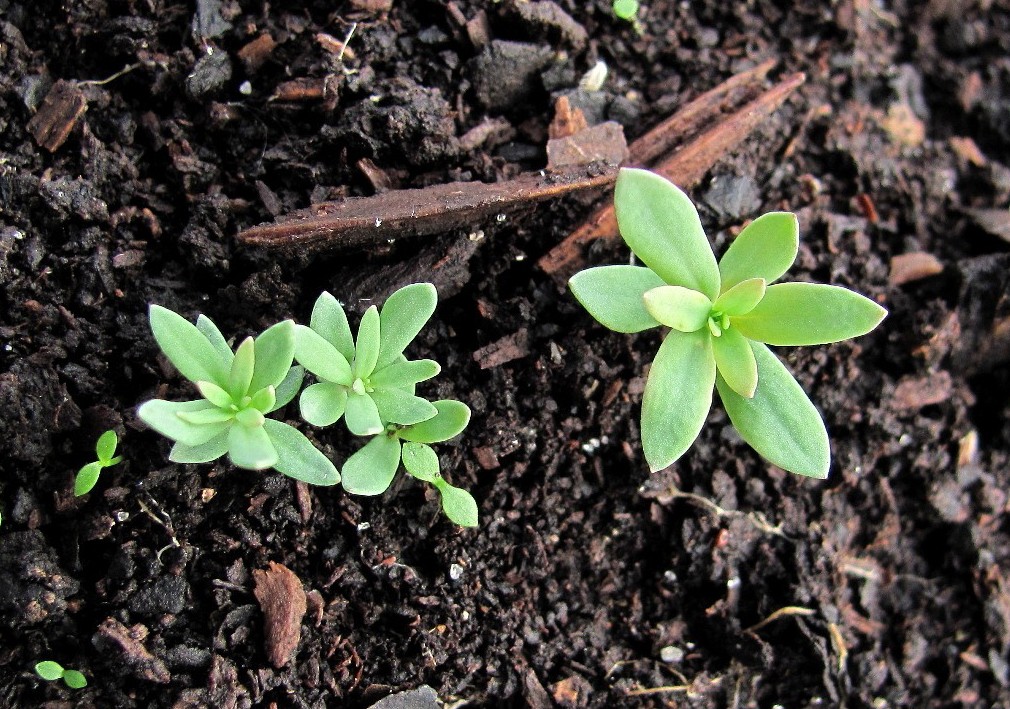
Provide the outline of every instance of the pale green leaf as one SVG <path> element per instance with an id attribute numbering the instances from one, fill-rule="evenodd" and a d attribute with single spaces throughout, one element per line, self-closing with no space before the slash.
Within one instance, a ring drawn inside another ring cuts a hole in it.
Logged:
<path id="1" fill-rule="evenodd" d="M 240 426 L 250 428 L 262 427 L 265 418 L 262 412 L 254 408 L 248 407 L 235 412 L 235 422 Z"/>
<path id="2" fill-rule="evenodd" d="M 346 406 L 348 395 L 347 389 L 341 385 L 330 382 L 321 382 L 309 386 L 303 391 L 299 400 L 299 407 L 301 418 L 312 425 L 320 427 L 330 426 L 343 416 Z"/>
<path id="3" fill-rule="evenodd" d="M 345 422 L 351 433 L 361 436 L 375 435 L 382 432 L 385 428 L 374 402 L 368 394 L 361 395 L 351 392 L 348 396 L 344 414 Z"/>
<path id="4" fill-rule="evenodd" d="M 63 676 L 64 669 L 59 663 L 52 661 L 43 661 L 35 664 L 35 671 L 38 676 L 45 680 L 52 681 L 59 679 Z"/>
<path id="5" fill-rule="evenodd" d="M 805 283 L 782 283 L 768 287 L 764 297 L 756 307 L 745 315 L 734 317 L 731 323 L 747 338 L 772 345 L 784 346 L 826 344 L 860 336 L 874 329 L 887 314 L 886 310 L 866 297 L 839 286 Z"/>
<path id="6" fill-rule="evenodd" d="M 623 333 L 633 333 L 659 326 L 658 322 L 647 311 L 642 298 L 647 291 L 666 284 L 655 272 L 648 268 L 628 265 L 613 265 L 586 269 L 576 274 L 569 280 L 569 286 L 573 294 L 593 318 L 609 329 Z"/>
<path id="7" fill-rule="evenodd" d="M 380 334 L 380 316 L 375 306 L 370 306 L 362 316 L 355 345 L 355 356 L 352 366 L 353 377 L 365 379 L 375 370 L 378 358 L 381 343 Z"/>
<path id="8" fill-rule="evenodd" d="M 214 322 L 207 315 L 200 314 L 197 318 L 196 325 L 197 329 L 203 334 L 218 353 L 222 361 L 222 366 L 224 371 L 229 371 L 234 355 L 231 348 L 221 332 Z"/>
<path id="9" fill-rule="evenodd" d="M 414 283 L 399 289 L 390 295 L 383 305 L 380 314 L 380 346 L 375 368 L 381 368 L 394 362 L 416 336 L 433 314 L 437 304 L 437 290 L 431 283 Z"/>
<path id="10" fill-rule="evenodd" d="M 91 491 L 97 483 L 101 471 L 103 467 L 101 462 L 92 462 L 82 467 L 78 472 L 75 478 L 74 489 L 74 495 L 79 497 L 84 495 Z"/>
<path id="11" fill-rule="evenodd" d="M 710 410 L 716 370 L 710 335 L 706 329 L 690 333 L 670 332 L 662 344 L 649 372 L 642 403 L 641 435 L 644 454 L 651 470 L 655 472 L 672 464 L 690 447 L 697 437 Z"/>
<path id="12" fill-rule="evenodd" d="M 350 386 L 353 379 L 349 362 L 338 350 L 335 346 L 313 330 L 300 325 L 295 327 L 295 356 L 299 363 L 319 378 L 328 381 Z"/>
<path id="13" fill-rule="evenodd" d="M 228 421 L 234 418 L 235 412 L 230 410 L 214 407 L 197 411 L 176 413 L 178 417 L 187 422 L 199 426 L 224 422 Z"/>
<path id="14" fill-rule="evenodd" d="M 193 401 L 179 402 L 172 402 L 161 400 L 153 400 L 146 402 L 139 407 L 137 413 L 138 417 L 154 430 L 172 440 L 195 446 L 206 442 L 229 427 L 230 422 L 223 422 L 199 425 L 189 423 L 178 416 L 179 413 L 190 413 L 215 408 L 210 402 L 202 399 Z"/>
<path id="15" fill-rule="evenodd" d="M 442 478 L 438 478 L 433 482 L 441 495 L 443 511 L 450 520 L 461 527 L 477 527 L 479 521 L 478 508 L 475 500 L 468 491 L 452 486 Z"/>
<path id="16" fill-rule="evenodd" d="M 795 214 L 786 212 L 771 212 L 757 218 L 744 228 L 731 244 L 719 263 L 723 292 L 748 279 L 761 278 L 769 284 L 777 280 L 788 270 L 796 258 L 798 247 L 798 221 Z"/>
<path id="17" fill-rule="evenodd" d="M 74 689 L 81 689 L 87 686 L 87 679 L 82 673 L 76 670 L 65 670 L 63 674 L 63 680 L 67 687 Z"/>
<path id="18" fill-rule="evenodd" d="M 753 278 L 741 282 L 723 292 L 715 302 L 714 309 L 727 315 L 734 316 L 746 314 L 752 310 L 763 299 L 766 289 L 766 281 L 762 278 Z"/>
<path id="19" fill-rule="evenodd" d="M 330 486 L 339 483 L 341 478 L 333 463 L 309 441 L 307 437 L 292 426 L 276 420 L 268 419 L 264 423 L 264 429 L 268 435 L 277 453 L 277 460 L 273 467 L 279 472 L 293 479 L 302 481 L 308 484 L 322 486 Z"/>
<path id="20" fill-rule="evenodd" d="M 226 431 L 200 445 L 192 446 L 177 442 L 170 451 L 169 460 L 176 463 L 195 464 L 207 463 L 218 459 L 228 452 L 228 433 Z"/>
<path id="21" fill-rule="evenodd" d="M 197 327 L 175 312 L 157 305 L 150 305 L 149 316 L 152 332 L 161 350 L 184 377 L 194 382 L 204 380 L 213 382 L 223 387 L 227 385 L 228 370 L 224 359 L 215 347 Z"/>
<path id="22" fill-rule="evenodd" d="M 228 432 L 228 454 L 231 461 L 236 467 L 253 470 L 261 470 L 274 466 L 278 459 L 278 454 L 263 426 L 250 427 L 243 425 L 232 425 Z"/>
<path id="23" fill-rule="evenodd" d="M 255 345 L 253 337 L 247 337 L 236 350 L 229 376 L 227 390 L 234 400 L 239 400 L 249 392 L 254 370 L 257 364 L 255 357 Z"/>
<path id="24" fill-rule="evenodd" d="M 694 205 L 684 192 L 660 175 L 645 170 L 622 168 L 615 189 L 615 211 L 621 235 L 634 253 L 669 285 L 679 285 L 702 293 L 713 300 L 719 295 L 720 279 L 718 266 Z"/>
<path id="25" fill-rule="evenodd" d="M 290 368 L 283 381 L 276 387 L 275 394 L 275 401 L 270 410 L 263 413 L 270 413 L 284 406 L 294 399 L 301 387 L 304 376 L 304 368 L 296 365 Z"/>
<path id="26" fill-rule="evenodd" d="M 269 386 L 278 387 L 287 375 L 292 365 L 295 349 L 295 323 L 289 319 L 272 326 L 256 337 L 255 344 L 255 368 L 253 377 L 248 390 L 254 392 Z"/>
<path id="27" fill-rule="evenodd" d="M 753 342 L 752 347 L 758 367 L 758 385 L 753 398 L 744 398 L 731 389 L 724 379 L 718 377 L 717 386 L 720 397 L 732 423 L 745 441 L 767 460 L 785 470 L 802 475 L 822 479 L 827 477 L 830 465 L 830 449 L 828 436 L 822 418 L 803 390 L 779 359 L 764 344 Z"/>
<path id="28" fill-rule="evenodd" d="M 349 493 L 359 495 L 377 495 L 386 491 L 393 480 L 400 461 L 400 443 L 394 436 L 383 435 L 376 436 L 364 446 L 347 459 L 341 471 L 342 486 Z"/>
<path id="29" fill-rule="evenodd" d="M 336 299 L 329 292 L 323 292 L 316 301 L 311 315 L 310 328 L 320 335 L 336 348 L 349 363 L 354 357 L 354 339 L 344 309 Z"/>
<path id="30" fill-rule="evenodd" d="M 234 402 L 233 398 L 226 390 L 211 382 L 205 381 L 197 381 L 196 387 L 205 400 L 217 407 L 225 409 L 229 408 Z"/>
<path id="31" fill-rule="evenodd" d="M 403 466 L 410 475 L 426 482 L 433 483 L 440 471 L 440 466 L 438 457 L 434 450 L 426 444 L 407 441 L 403 444 L 401 455 Z"/>
<path id="32" fill-rule="evenodd" d="M 412 385 L 432 378 L 440 372 L 440 364 L 427 358 L 422 360 L 396 361 L 374 372 L 369 378 L 371 385 L 377 388 L 397 387 L 402 389 Z"/>
<path id="33" fill-rule="evenodd" d="M 95 450 L 99 461 L 106 462 L 110 461 L 115 454 L 116 448 L 118 444 L 118 434 L 113 430 L 107 430 L 97 439 Z"/>
<path id="34" fill-rule="evenodd" d="M 723 331 L 720 337 L 712 339 L 712 346 L 718 371 L 732 389 L 745 398 L 752 397 L 758 384 L 758 374 L 756 362 L 749 341 L 733 327 Z"/>
<path id="35" fill-rule="evenodd" d="M 377 388 L 369 394 L 376 406 L 380 418 L 383 422 L 404 425 L 412 425 L 428 420 L 438 413 L 436 408 L 429 402 L 422 398 L 412 395 L 401 389 L 393 388 Z"/>
<path id="36" fill-rule="evenodd" d="M 399 435 L 403 440 L 424 443 L 435 443 L 448 440 L 456 436 L 464 430 L 468 424 L 471 414 L 470 409 L 464 403 L 453 400 L 440 400 L 432 402 L 437 412 L 435 416 L 418 424 L 407 427 L 399 431 Z"/>
<path id="37" fill-rule="evenodd" d="M 268 386 L 255 392 L 250 398 L 249 406 L 265 414 L 275 409 L 276 393 L 274 386 Z"/>
<path id="38" fill-rule="evenodd" d="M 684 287 L 663 285 L 646 292 L 643 297 L 645 308 L 653 318 L 665 325 L 681 332 L 693 332 L 702 328 L 708 320 L 712 306 L 712 301 L 702 293 Z"/>

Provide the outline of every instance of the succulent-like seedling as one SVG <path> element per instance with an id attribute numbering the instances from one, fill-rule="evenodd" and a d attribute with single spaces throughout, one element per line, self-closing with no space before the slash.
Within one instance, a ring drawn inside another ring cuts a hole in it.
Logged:
<path id="1" fill-rule="evenodd" d="M 115 452 L 118 444 L 118 436 L 114 430 L 108 430 L 101 435 L 96 443 L 95 449 L 97 460 L 87 464 L 80 469 L 75 477 L 74 496 L 83 496 L 92 490 L 96 484 L 103 469 L 117 464 L 122 461 L 122 456 L 116 456 Z"/>
<path id="2" fill-rule="evenodd" d="M 824 423 L 806 394 L 768 345 L 783 346 L 825 344 L 860 336 L 874 329 L 885 316 L 887 310 L 861 295 L 839 286 L 807 283 L 775 283 L 794 262 L 798 248 L 798 223 L 794 214 L 776 211 L 757 218 L 740 232 L 721 260 L 717 262 L 693 204 L 679 188 L 660 176 L 644 170 L 621 169 L 615 190 L 615 210 L 622 238 L 645 266 L 620 265 L 591 268 L 576 274 L 569 283 L 573 293 L 594 318 L 613 331 L 633 333 L 662 325 L 670 327 L 649 372 L 642 405 L 641 435 L 644 454 L 653 472 L 667 467 L 684 454 L 698 436 L 711 407 L 713 384 L 740 436 L 766 459 L 786 470 L 811 477 L 826 478 L 830 465 L 830 446 Z"/>
<path id="3" fill-rule="evenodd" d="M 82 673 L 76 670 L 66 669 L 57 662 L 48 660 L 37 663 L 34 668 L 37 675 L 41 678 L 48 681 L 62 680 L 66 686 L 72 689 L 81 689 L 87 686 L 87 679 Z"/>
<path id="4" fill-rule="evenodd" d="M 615 16 L 623 20 L 634 23 L 637 19 L 637 15 L 639 10 L 639 4 L 638 0 L 613 0 L 612 5 L 612 10 Z"/>

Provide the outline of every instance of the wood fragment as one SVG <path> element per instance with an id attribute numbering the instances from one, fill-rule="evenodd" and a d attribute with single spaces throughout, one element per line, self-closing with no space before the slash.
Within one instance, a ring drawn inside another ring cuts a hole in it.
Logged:
<path id="1" fill-rule="evenodd" d="M 628 150 L 622 126 L 616 122 L 608 121 L 580 131 L 574 134 L 559 138 L 549 139 L 547 145 L 548 169 L 552 171 L 569 167 L 575 167 L 593 162 L 601 162 L 617 166 L 623 163 L 628 159 Z"/>
<path id="2" fill-rule="evenodd" d="M 913 411 L 929 405 L 941 403 L 950 398 L 953 390 L 953 384 L 951 376 L 948 372 L 942 370 L 919 378 L 904 378 L 897 386 L 892 399 L 892 406 L 896 409 L 906 411 Z"/>
<path id="3" fill-rule="evenodd" d="M 378 166 L 375 162 L 368 158 L 362 158 L 357 161 L 356 166 L 361 173 L 367 178 L 375 191 L 380 193 L 393 189 L 396 185 L 396 181 L 389 173 Z"/>
<path id="4" fill-rule="evenodd" d="M 529 335 L 527 330 L 523 329 L 504 337 L 479 349 L 473 353 L 473 357 L 481 369 L 489 369 L 526 356 L 530 353 L 529 346 Z"/>
<path id="5" fill-rule="evenodd" d="M 238 51 L 237 55 L 247 73 L 253 73 L 260 69 L 270 57 L 277 43 L 268 32 L 264 32 L 255 39 L 247 43 Z"/>
<path id="6" fill-rule="evenodd" d="M 264 635 L 265 649 L 268 659 L 275 668 L 279 669 L 287 665 L 300 640 L 301 621 L 307 611 L 307 598 L 300 579 L 284 565 L 271 561 L 267 570 L 253 570 L 254 584 L 254 594 L 264 613 Z"/>
<path id="7" fill-rule="evenodd" d="M 98 626 L 93 642 L 100 651 L 108 649 L 116 653 L 118 661 L 130 668 L 138 678 L 158 684 L 168 684 L 171 680 L 171 675 L 165 663 L 153 655 L 142 642 L 148 637 L 148 629 L 139 623 L 129 628 L 119 621 L 109 617 Z"/>
<path id="8" fill-rule="evenodd" d="M 556 100 L 554 117 L 548 128 L 548 135 L 550 139 L 558 139 L 568 137 L 588 128 L 588 124 L 581 109 L 572 107 L 568 96 L 561 96 Z"/>
<path id="9" fill-rule="evenodd" d="M 902 285 L 940 274 L 944 269 L 942 262 L 931 254 L 920 252 L 912 252 L 892 257 L 890 264 L 889 281 L 891 285 Z"/>
<path id="10" fill-rule="evenodd" d="M 38 111 L 28 122 L 27 128 L 39 145 L 52 153 L 62 146 L 87 108 L 86 98 L 76 83 L 60 79 L 56 82 L 47 94 Z"/>

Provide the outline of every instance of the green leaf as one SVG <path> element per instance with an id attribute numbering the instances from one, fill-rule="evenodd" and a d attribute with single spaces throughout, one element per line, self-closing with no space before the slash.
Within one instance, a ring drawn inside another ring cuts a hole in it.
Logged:
<path id="1" fill-rule="evenodd" d="M 341 479 L 337 470 L 331 461 L 312 444 L 306 436 L 291 426 L 279 421 L 268 419 L 264 423 L 264 428 L 277 452 L 277 461 L 273 467 L 279 472 L 289 477 L 312 485 L 329 486 L 339 483 Z"/>
<path id="2" fill-rule="evenodd" d="M 320 427 L 330 426 L 338 420 L 344 414 L 348 398 L 347 388 L 331 382 L 321 382 L 309 386 L 303 391 L 299 400 L 299 407 L 301 418 L 309 424 Z"/>
<path id="3" fill-rule="evenodd" d="M 176 414 L 193 412 L 216 408 L 208 400 L 199 400 L 180 402 L 172 402 L 156 399 L 144 403 L 138 409 L 137 416 L 154 430 L 168 438 L 192 446 L 201 445 L 229 427 L 230 422 L 196 425 L 183 420 Z"/>
<path id="4" fill-rule="evenodd" d="M 644 294 L 651 289 L 665 285 L 663 279 L 649 268 L 627 265 L 615 265 L 586 269 L 574 275 L 568 283 L 573 294 L 593 318 L 609 329 L 623 333 L 633 333 L 659 326 L 658 322 L 648 312 L 643 301 Z"/>
<path id="5" fill-rule="evenodd" d="M 682 332 L 693 332 L 705 326 L 712 308 L 712 301 L 702 293 L 679 286 L 670 286 L 664 285 L 646 292 L 643 297 L 645 308 L 651 316 L 664 325 Z"/>
<path id="6" fill-rule="evenodd" d="M 440 372 L 440 364 L 427 358 L 422 360 L 396 361 L 374 372 L 369 378 L 371 385 L 377 388 L 397 387 L 402 389 L 412 385 L 432 378 Z"/>
<path id="7" fill-rule="evenodd" d="M 758 384 L 758 374 L 756 362 L 749 341 L 733 327 L 723 331 L 720 337 L 712 339 L 712 346 L 718 371 L 730 387 L 741 396 L 748 398 L 752 397 Z"/>
<path id="8" fill-rule="evenodd" d="M 190 446 L 183 443 L 176 443 L 170 451 L 169 460 L 176 463 L 195 464 L 207 463 L 216 460 L 226 454 L 228 450 L 228 432 L 226 431 L 202 444 L 195 446 Z"/>
<path id="9" fill-rule="evenodd" d="M 177 413 L 178 417 L 187 422 L 199 426 L 214 424 L 229 421 L 234 418 L 235 412 L 225 409 L 215 407 L 191 412 L 181 412 Z"/>
<path id="10" fill-rule="evenodd" d="M 301 365 L 321 379 L 347 386 L 351 385 L 353 378 L 351 366 L 346 358 L 339 352 L 337 348 L 317 333 L 310 329 L 299 325 L 295 331 L 295 357 Z"/>
<path id="11" fill-rule="evenodd" d="M 215 347 L 197 327 L 175 312 L 157 305 L 150 305 L 149 316 L 152 332 L 159 346 L 165 355 L 185 378 L 194 382 L 204 380 L 213 382 L 221 386 L 227 386 L 228 369 L 225 360 Z"/>
<path id="12" fill-rule="evenodd" d="M 87 679 L 81 672 L 74 670 L 65 670 L 63 674 L 63 680 L 67 687 L 74 689 L 81 689 L 87 686 Z"/>
<path id="13" fill-rule="evenodd" d="M 204 335 L 216 351 L 221 359 L 224 371 L 229 371 L 231 366 L 234 355 L 231 348 L 222 334 L 214 322 L 207 316 L 200 314 L 197 319 L 196 324 L 197 329 Z"/>
<path id="14" fill-rule="evenodd" d="M 227 390 L 234 400 L 239 400 L 249 392 L 254 370 L 257 364 L 255 356 L 255 345 L 252 337 L 247 337 L 237 348 L 229 374 Z"/>
<path id="15" fill-rule="evenodd" d="M 247 407 L 236 412 L 235 417 L 235 422 L 240 426 L 250 428 L 257 428 L 262 426 L 265 418 L 261 411 L 251 407 Z"/>
<path id="16" fill-rule="evenodd" d="M 695 207 L 687 195 L 672 183 L 659 175 L 645 170 L 622 168 L 615 189 L 615 211 L 621 235 L 634 253 L 669 285 L 678 285 L 703 293 L 712 301 L 719 295 L 720 277 L 715 258 Z"/>
<path id="17" fill-rule="evenodd" d="M 78 497 L 85 495 L 92 490 L 97 483 L 103 466 L 101 462 L 92 462 L 82 467 L 78 472 L 75 478 L 74 489 L 74 495 Z"/>
<path id="18" fill-rule="evenodd" d="M 265 414 L 275 409 L 276 392 L 273 386 L 268 386 L 255 392 L 250 398 L 249 406 Z"/>
<path id="19" fill-rule="evenodd" d="M 99 438 L 96 443 L 95 451 L 99 460 L 106 463 L 110 461 L 115 454 L 116 448 L 118 444 L 118 434 L 113 430 L 106 430 Z"/>
<path id="20" fill-rule="evenodd" d="M 383 432 L 385 428 L 373 399 L 367 394 L 362 395 L 350 393 L 347 399 L 344 415 L 346 425 L 353 434 L 361 436 L 370 436 Z"/>
<path id="21" fill-rule="evenodd" d="M 470 409 L 464 403 L 453 400 L 439 400 L 432 403 L 437 411 L 435 416 L 418 424 L 401 429 L 398 434 L 403 440 L 424 443 L 435 443 L 448 440 L 456 436 L 464 430 L 468 424 L 471 414 Z"/>
<path id="22" fill-rule="evenodd" d="M 248 390 L 254 392 L 269 386 L 278 387 L 287 375 L 292 365 L 295 349 L 295 323 L 289 319 L 272 326 L 256 337 L 255 344 L 255 371 Z"/>
<path id="23" fill-rule="evenodd" d="M 642 403 L 641 435 L 644 454 L 651 470 L 656 472 L 672 464 L 690 447 L 697 437 L 710 410 L 716 370 L 710 335 L 706 329 L 690 333 L 670 332 L 662 344 L 649 372 Z"/>
<path id="24" fill-rule="evenodd" d="M 727 315 L 734 316 L 746 314 L 752 310 L 763 299 L 766 289 L 766 281 L 761 278 L 754 278 L 743 281 L 724 291 L 715 302 L 714 309 Z"/>
<path id="25" fill-rule="evenodd" d="M 429 402 L 422 398 L 412 395 L 401 389 L 393 388 L 377 388 L 369 394 L 376 406 L 380 418 L 383 422 L 404 425 L 412 425 L 428 420 L 438 413 L 437 409 Z"/>
<path id="26" fill-rule="evenodd" d="M 242 425 L 232 425 L 228 432 L 228 454 L 231 461 L 236 467 L 253 470 L 261 470 L 274 466 L 278 460 L 278 455 L 264 427 L 260 426 L 251 427 Z"/>
<path id="27" fill-rule="evenodd" d="M 405 442 L 402 447 L 401 457 L 403 465 L 407 472 L 414 477 L 432 484 L 441 471 L 438 457 L 434 450 L 426 444 L 411 442 Z"/>
<path id="28" fill-rule="evenodd" d="M 400 288 L 389 296 L 383 306 L 380 315 L 380 345 L 375 368 L 381 368 L 395 361 L 421 330 L 433 314 L 437 304 L 437 290 L 431 283 L 415 283 Z"/>
<path id="29" fill-rule="evenodd" d="M 753 342 L 752 347 L 758 367 L 758 385 L 753 398 L 744 398 L 733 391 L 721 376 L 716 380 L 720 397 L 732 423 L 745 441 L 767 460 L 785 470 L 802 475 L 822 479 L 827 477 L 830 465 L 830 447 L 827 433 L 820 415 L 800 386 L 779 359 L 764 344 Z"/>
<path id="30" fill-rule="evenodd" d="M 217 407 L 225 409 L 229 409 L 234 402 L 232 397 L 226 390 L 211 382 L 205 381 L 197 381 L 196 387 L 205 400 Z"/>
<path id="31" fill-rule="evenodd" d="M 781 277 L 790 267 L 796 258 L 798 247 L 798 222 L 795 214 L 786 212 L 771 212 L 758 217 L 745 227 L 731 244 L 719 263 L 723 292 L 748 279 L 763 278 L 769 285 Z"/>
<path id="32" fill-rule="evenodd" d="M 353 377 L 365 379 L 375 370 L 381 344 L 380 337 L 380 316 L 375 306 L 370 306 L 363 315 L 359 327 L 355 348 L 355 356 L 352 366 Z"/>
<path id="33" fill-rule="evenodd" d="M 886 310 L 867 298 L 843 287 L 799 282 L 770 285 L 761 301 L 750 313 L 732 318 L 732 324 L 747 338 L 772 345 L 810 345 L 831 343 L 860 336 L 874 329 L 887 314 Z"/>
<path id="34" fill-rule="evenodd" d="M 276 387 L 275 394 L 275 402 L 269 411 L 263 413 L 270 413 L 279 409 L 291 401 L 297 394 L 301 387 L 304 377 L 304 368 L 296 365 L 290 368 L 283 381 Z"/>
<path id="35" fill-rule="evenodd" d="M 336 299 L 329 292 L 323 292 L 316 301 L 311 315 L 310 324 L 311 328 L 336 348 L 349 363 L 354 357 L 354 339 L 344 309 Z"/>
<path id="36" fill-rule="evenodd" d="M 59 663 L 52 661 L 43 661 L 35 664 L 35 671 L 38 676 L 45 680 L 52 681 L 59 679 L 63 676 L 64 669 Z"/>
<path id="37" fill-rule="evenodd" d="M 393 479 L 400 461 L 400 443 L 394 436 L 378 435 L 347 459 L 341 471 L 342 486 L 348 493 L 369 496 L 381 494 L 387 490 Z"/>
<path id="38" fill-rule="evenodd" d="M 433 482 L 441 495 L 443 511 L 450 520 L 461 527 L 477 527 L 479 519 L 478 508 L 475 500 L 469 492 L 451 485 L 442 478 L 438 478 Z"/>

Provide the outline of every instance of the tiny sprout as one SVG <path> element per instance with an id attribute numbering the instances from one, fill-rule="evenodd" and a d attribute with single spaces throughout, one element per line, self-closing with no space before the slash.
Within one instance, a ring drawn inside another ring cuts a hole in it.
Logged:
<path id="1" fill-rule="evenodd" d="M 95 449 L 97 460 L 87 464 L 80 469 L 76 475 L 74 486 L 74 495 L 80 497 L 91 491 L 96 484 L 103 469 L 117 464 L 122 461 L 122 456 L 114 456 L 118 443 L 118 436 L 114 430 L 108 430 L 101 435 L 96 444 Z"/>
<path id="2" fill-rule="evenodd" d="M 612 10 L 615 16 L 625 21 L 632 22 L 636 21 L 639 8 L 639 4 L 638 0 L 614 0 L 612 4 Z"/>
<path id="3" fill-rule="evenodd" d="M 87 686 L 87 679 L 82 673 L 76 670 L 65 669 L 57 662 L 48 660 L 37 663 L 34 668 L 37 675 L 44 680 L 51 681 L 62 679 L 65 685 L 72 689 L 81 689 Z"/>

